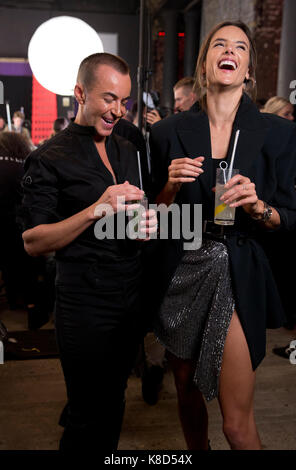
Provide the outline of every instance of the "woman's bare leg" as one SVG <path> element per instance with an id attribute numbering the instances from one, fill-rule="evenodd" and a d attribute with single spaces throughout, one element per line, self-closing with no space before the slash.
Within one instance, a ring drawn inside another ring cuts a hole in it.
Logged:
<path id="1" fill-rule="evenodd" d="M 206 406 L 202 394 L 194 384 L 193 381 L 194 371 L 195 367 L 192 361 L 180 359 L 170 353 L 167 353 L 167 357 L 174 373 L 176 388 L 177 390 L 179 415 L 185 439 L 189 450 L 208 450 L 208 418 Z"/>
<path id="2" fill-rule="evenodd" d="M 225 343 L 221 373 L 220 377 L 219 396 L 219 402 L 223 418 L 223 431 L 230 445 L 231 449 L 242 450 L 256 450 L 261 449 L 261 444 L 254 419 L 253 406 L 255 379 L 255 372 L 253 371 L 248 347 L 244 333 L 236 311 L 234 311 Z"/>

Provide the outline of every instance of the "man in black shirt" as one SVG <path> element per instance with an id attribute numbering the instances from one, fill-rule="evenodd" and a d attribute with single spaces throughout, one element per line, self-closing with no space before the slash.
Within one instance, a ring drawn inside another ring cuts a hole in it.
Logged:
<path id="1" fill-rule="evenodd" d="M 56 323 L 57 337 L 68 397 L 67 413 L 64 433 L 59 448 L 65 452 L 93 452 L 99 450 L 113 450 L 117 449 L 124 408 L 124 392 L 128 376 L 134 362 L 143 333 L 140 300 L 141 271 L 140 252 L 141 242 L 124 239 L 96 239 L 94 225 L 99 218 L 97 208 L 106 205 L 116 214 L 127 209 L 131 202 L 142 198 L 143 192 L 139 187 L 139 176 L 136 149 L 130 142 L 112 133 L 114 126 L 125 113 L 131 85 L 128 66 L 120 57 L 103 53 L 90 56 L 81 62 L 74 93 L 79 105 L 76 119 L 67 128 L 35 151 L 28 158 L 25 165 L 23 210 L 26 230 L 23 234 L 25 249 L 34 256 L 56 251 L 57 274 L 56 281 Z M 145 232 L 148 236 L 156 230 L 156 219 L 154 211 L 147 211 Z M 118 196 L 125 197 L 126 205 L 117 200 Z"/>

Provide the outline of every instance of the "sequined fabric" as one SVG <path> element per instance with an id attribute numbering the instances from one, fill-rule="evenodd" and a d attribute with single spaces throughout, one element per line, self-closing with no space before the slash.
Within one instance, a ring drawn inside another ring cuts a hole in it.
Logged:
<path id="1" fill-rule="evenodd" d="M 194 377 L 194 381 L 208 402 L 218 396 L 219 381 L 225 340 L 235 305 L 232 292 L 227 247 L 222 243 L 211 240 L 204 240 L 200 250 L 186 251 L 175 273 L 161 307 L 160 312 L 155 328 L 155 333 L 160 342 L 172 353 L 176 356 L 183 359 L 192 359 L 196 361 L 196 367 Z"/>

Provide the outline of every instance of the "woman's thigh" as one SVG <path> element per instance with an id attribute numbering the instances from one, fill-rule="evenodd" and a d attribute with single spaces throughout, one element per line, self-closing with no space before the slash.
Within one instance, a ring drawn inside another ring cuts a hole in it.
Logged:
<path id="1" fill-rule="evenodd" d="M 219 401 L 224 418 L 238 419 L 251 415 L 253 408 L 253 404 L 255 380 L 255 373 L 253 370 L 248 345 L 239 319 L 236 311 L 234 311 L 226 339 L 225 344 L 219 384 Z"/>

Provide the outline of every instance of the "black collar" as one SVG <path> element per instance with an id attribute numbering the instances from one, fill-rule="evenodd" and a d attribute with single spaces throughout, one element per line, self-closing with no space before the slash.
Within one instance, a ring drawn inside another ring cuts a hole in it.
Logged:
<path id="1" fill-rule="evenodd" d="M 76 134 L 93 136 L 96 134 L 96 130 L 95 127 L 91 126 L 83 126 L 78 124 L 74 122 L 70 122 L 69 126 L 67 128 L 70 132 Z"/>
<path id="2" fill-rule="evenodd" d="M 77 135 L 94 137 L 95 136 L 97 132 L 94 126 L 83 126 L 74 122 L 72 120 L 66 130 Z M 106 136 L 105 143 L 107 150 L 108 148 L 109 143 L 110 139 L 110 136 Z"/>

